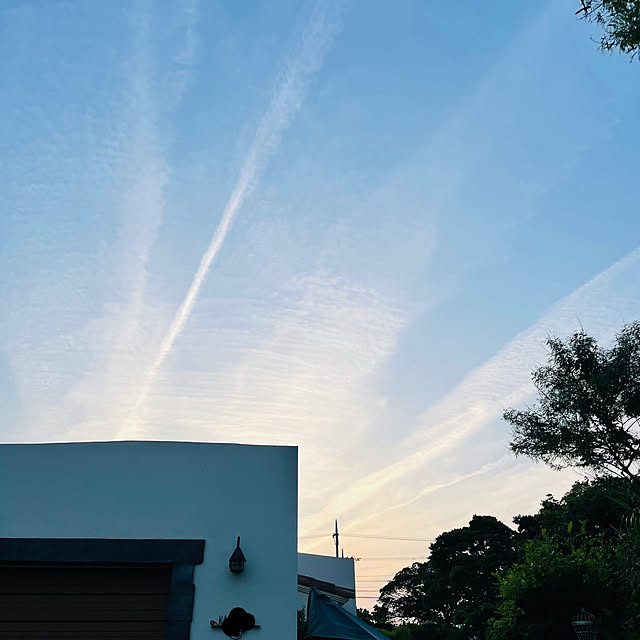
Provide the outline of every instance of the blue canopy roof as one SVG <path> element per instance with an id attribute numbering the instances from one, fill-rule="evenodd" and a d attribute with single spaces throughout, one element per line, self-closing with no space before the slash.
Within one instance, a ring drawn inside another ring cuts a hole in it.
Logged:
<path id="1" fill-rule="evenodd" d="M 387 637 L 320 593 L 315 588 L 310 591 L 307 609 L 308 635 L 312 638 L 328 638 L 340 640 L 389 640 Z"/>

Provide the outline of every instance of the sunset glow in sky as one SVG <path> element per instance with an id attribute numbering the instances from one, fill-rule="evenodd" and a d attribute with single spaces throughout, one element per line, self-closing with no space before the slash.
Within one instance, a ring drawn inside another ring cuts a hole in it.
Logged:
<path id="1" fill-rule="evenodd" d="M 429 539 L 480 514 L 493 514 L 509 524 L 515 514 L 534 511 L 546 493 L 565 491 L 578 476 L 515 459 L 508 451 L 509 429 L 500 419 L 503 409 L 533 401 L 530 370 L 545 360 L 544 338 L 583 328 L 606 343 L 623 323 L 640 318 L 640 208 L 638 194 L 640 84 L 637 63 L 597 51 L 597 28 L 575 19 L 576 1 L 461 3 L 270 0 L 266 2 L 9 0 L 0 6 L 0 421 L 3 442 L 158 439 L 298 445 L 300 449 L 300 551 L 331 554 L 333 520 L 339 517 L 345 554 L 356 556 L 361 606 L 372 606 L 378 588 L 404 566 L 425 556 Z"/>

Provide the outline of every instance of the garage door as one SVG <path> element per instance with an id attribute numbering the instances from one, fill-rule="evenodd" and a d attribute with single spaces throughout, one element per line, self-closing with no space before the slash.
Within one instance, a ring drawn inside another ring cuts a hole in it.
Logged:
<path id="1" fill-rule="evenodd" d="M 165 640 L 167 632 L 168 600 L 171 572 L 170 567 L 56 567 L 0 566 L 0 639 L 41 640 L 64 639 L 137 640 Z"/>

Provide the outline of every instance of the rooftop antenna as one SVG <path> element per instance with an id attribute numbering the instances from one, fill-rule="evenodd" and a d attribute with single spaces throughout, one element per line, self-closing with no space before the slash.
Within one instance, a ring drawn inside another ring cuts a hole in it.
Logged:
<path id="1" fill-rule="evenodd" d="M 339 541 L 338 522 L 336 518 L 335 523 L 335 531 L 332 535 L 335 541 L 336 558 L 337 557 L 339 557 Z"/>

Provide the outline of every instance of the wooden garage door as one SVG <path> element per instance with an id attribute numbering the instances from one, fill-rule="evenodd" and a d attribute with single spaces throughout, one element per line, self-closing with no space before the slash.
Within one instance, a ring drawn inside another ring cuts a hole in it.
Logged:
<path id="1" fill-rule="evenodd" d="M 67 639 L 134 640 L 165 640 L 167 628 L 168 598 L 171 569 L 167 567 L 136 568 L 128 567 L 32 567 L 0 566 L 0 639 L 31 640 Z"/>

